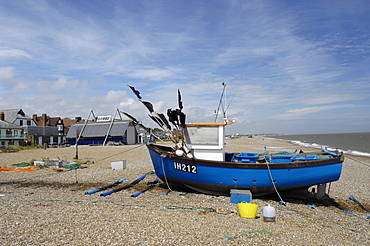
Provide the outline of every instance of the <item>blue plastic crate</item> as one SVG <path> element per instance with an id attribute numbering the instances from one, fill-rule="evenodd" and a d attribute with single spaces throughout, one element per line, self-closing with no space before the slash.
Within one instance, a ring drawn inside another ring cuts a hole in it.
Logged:
<path id="1" fill-rule="evenodd" d="M 250 203 L 252 200 L 252 194 L 250 190 L 243 190 L 235 189 L 231 189 L 230 191 L 231 201 L 229 202 L 234 203 L 240 203 L 245 202 Z"/>
<path id="2" fill-rule="evenodd" d="M 259 153 L 249 153 L 243 152 L 236 156 L 236 157 L 238 161 L 238 162 L 253 163 L 257 162 Z"/>

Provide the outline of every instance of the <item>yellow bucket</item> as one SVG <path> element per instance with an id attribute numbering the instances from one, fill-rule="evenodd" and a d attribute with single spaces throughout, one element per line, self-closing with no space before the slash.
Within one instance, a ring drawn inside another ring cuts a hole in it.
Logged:
<path id="1" fill-rule="evenodd" d="M 249 203 L 243 202 L 242 203 L 238 203 L 238 208 L 240 217 L 247 218 L 252 218 L 252 219 L 256 218 L 257 213 L 258 209 L 258 205 L 253 203 Z"/>

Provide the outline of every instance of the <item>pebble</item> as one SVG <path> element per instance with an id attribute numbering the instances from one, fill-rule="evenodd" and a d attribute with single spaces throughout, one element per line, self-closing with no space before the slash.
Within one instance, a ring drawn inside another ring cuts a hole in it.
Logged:
<path id="1" fill-rule="evenodd" d="M 256 219 L 241 218 L 238 213 L 237 204 L 230 203 L 230 197 L 205 195 L 189 191 L 174 189 L 166 195 L 161 195 L 169 190 L 163 185 L 159 185 L 137 197 L 131 195 L 146 188 L 146 183 L 155 181 L 156 175 L 149 175 L 136 186 L 102 198 L 100 192 L 90 195 L 84 195 L 85 191 L 108 185 L 122 178 L 126 178 L 124 185 L 153 170 L 148 152 L 145 146 L 140 147 L 136 146 L 79 146 L 79 157 L 92 164 L 82 165 L 87 168 L 69 171 L 53 172 L 46 168 L 31 172 L 0 172 L 0 203 L 1 209 L 0 232 L 0 245 L 323 245 L 369 245 L 370 236 L 369 219 L 364 216 L 369 214 L 348 198 L 351 194 L 368 209 L 370 205 L 369 183 L 369 158 L 353 156 L 345 160 L 341 179 L 331 184 L 329 195 L 342 207 L 356 215 L 352 216 L 330 204 L 304 201 L 295 199 L 289 200 L 286 206 L 280 204 L 276 196 L 253 198 L 253 202 L 259 205 Z M 0 153 L 0 165 L 5 166 L 33 159 L 40 160 L 44 157 L 66 159 L 72 159 L 75 154 L 73 147 L 65 148 L 25 150 L 16 153 Z M 265 146 L 287 146 L 287 143 L 277 140 L 254 138 L 242 142 L 245 138 L 227 140 L 227 150 L 238 152 L 246 147 L 253 151 L 262 152 Z M 276 208 L 276 222 L 270 223 L 263 222 L 262 209 L 269 203 Z M 110 161 L 126 160 L 127 166 L 126 170 L 111 170 Z M 313 205 L 315 209 L 309 208 L 307 204 Z"/>

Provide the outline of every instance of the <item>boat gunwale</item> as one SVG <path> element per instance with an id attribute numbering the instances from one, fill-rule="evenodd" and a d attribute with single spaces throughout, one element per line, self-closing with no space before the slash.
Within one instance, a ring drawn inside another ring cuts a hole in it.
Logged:
<path id="1" fill-rule="evenodd" d="M 251 163 L 231 162 L 211 160 L 197 159 L 196 158 L 180 157 L 170 152 L 170 151 L 174 152 L 172 148 L 168 146 L 159 145 L 155 144 L 147 144 L 147 148 L 161 156 L 163 158 L 167 158 L 174 161 L 177 161 L 189 164 L 194 164 L 199 165 L 221 167 L 231 168 L 250 169 L 264 169 L 268 168 L 273 169 L 301 168 L 335 164 L 341 164 L 343 161 L 343 157 L 335 157 L 327 159 L 315 160 L 296 161 L 292 162 L 272 163 Z M 317 154 L 324 154 L 324 152 L 320 152 Z M 308 154 L 315 154 L 317 153 L 310 153 Z"/>

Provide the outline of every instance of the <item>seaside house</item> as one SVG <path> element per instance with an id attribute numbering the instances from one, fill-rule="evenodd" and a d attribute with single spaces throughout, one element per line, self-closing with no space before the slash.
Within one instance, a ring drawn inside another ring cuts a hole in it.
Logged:
<path id="1" fill-rule="evenodd" d="M 36 126 L 36 124 L 31 117 L 27 116 L 22 109 L 8 109 L 6 110 L 0 110 L 3 114 L 4 120 L 15 125 L 22 126 Z"/>
<path id="2" fill-rule="evenodd" d="M 22 135 L 24 141 L 13 141 L 15 144 L 18 143 L 18 145 L 30 145 L 35 144 L 39 145 L 48 144 L 55 144 L 55 145 L 63 143 L 64 139 L 63 135 L 64 131 L 63 127 L 63 123 L 59 117 L 52 118 L 44 114 L 40 117 L 37 117 L 37 115 L 33 115 L 33 118 L 29 117 L 22 109 L 8 109 L 6 110 L 0 110 L 3 114 L 2 115 L 3 120 L 18 127 L 23 130 Z"/>
<path id="3" fill-rule="evenodd" d="M 15 124 L 9 122 L 5 120 L 5 113 L 4 111 L 0 111 L 0 147 L 6 147 L 9 145 L 22 145 L 24 144 L 25 136 L 23 130 L 23 128 Z"/>
<path id="4" fill-rule="evenodd" d="M 59 117 L 51 117 L 46 114 L 42 114 L 41 116 L 37 116 L 37 114 L 33 114 L 33 119 L 37 126 L 38 126 L 57 127 L 59 137 L 60 136 L 66 135 L 64 133 L 64 124 L 63 120 Z"/>
<path id="5" fill-rule="evenodd" d="M 29 126 L 25 127 L 25 132 L 27 135 L 27 140 L 31 143 L 35 144 L 42 145 L 46 144 L 50 146 L 55 146 L 65 144 L 66 129 L 65 125 L 64 120 L 59 117 L 51 117 L 46 114 L 39 116 L 37 114 L 33 114 L 32 120 L 35 122 L 35 126 Z"/>

